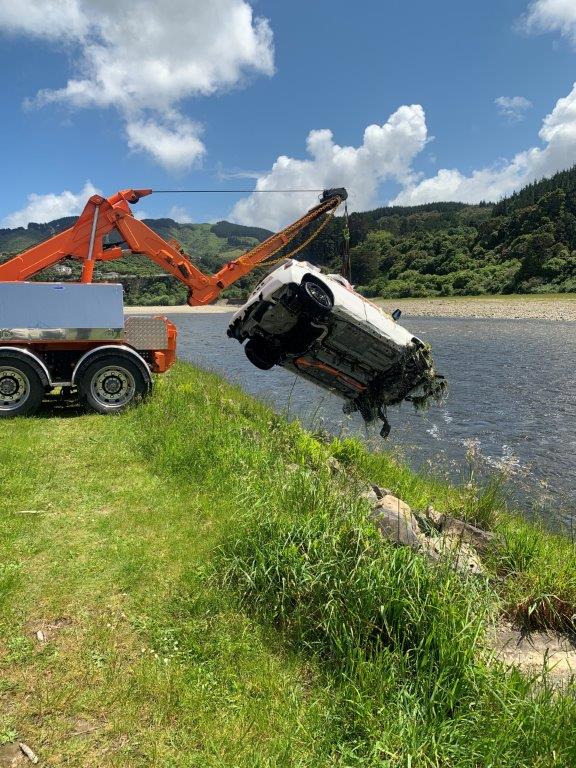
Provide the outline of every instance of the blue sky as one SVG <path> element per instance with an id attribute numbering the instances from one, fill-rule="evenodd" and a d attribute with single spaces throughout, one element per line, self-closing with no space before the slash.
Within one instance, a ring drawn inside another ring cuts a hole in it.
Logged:
<path id="1" fill-rule="evenodd" d="M 107 194 L 126 187 L 276 188 L 343 184 L 351 188 L 351 207 L 361 209 L 393 201 L 412 204 L 437 199 L 494 199 L 529 181 L 576 163 L 576 94 L 573 90 L 576 58 L 576 4 L 571 0 L 501 0 L 492 3 L 457 0 L 361 0 L 355 4 L 320 0 L 210 0 L 141 0 L 137 7 L 127 0 L 31 0 L 19 11 L 10 0 L 0 0 L 0 80 L 2 88 L 0 226 L 79 212 L 92 185 Z M 308 196 L 161 195 L 144 199 L 139 207 L 148 215 L 205 221 L 226 218 L 274 227 L 294 218 L 314 201 Z M 307 135 L 324 128 L 333 134 L 318 133 L 307 151 Z M 279 155 L 290 159 L 271 170 Z M 375 125 L 367 141 L 364 130 Z"/>

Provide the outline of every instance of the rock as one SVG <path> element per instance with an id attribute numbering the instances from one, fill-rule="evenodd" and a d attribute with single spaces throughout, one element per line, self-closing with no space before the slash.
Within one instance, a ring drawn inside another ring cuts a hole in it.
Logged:
<path id="1" fill-rule="evenodd" d="M 31 763 L 36 764 L 39 762 L 39 758 L 27 744 L 20 742 L 19 745 L 21 751 L 28 759 Z"/>
<path id="2" fill-rule="evenodd" d="M 385 494 L 378 502 L 371 512 L 371 518 L 376 524 L 381 535 L 388 540 L 401 545 L 408 546 L 417 551 L 421 548 L 421 539 L 423 535 L 420 530 L 418 523 L 409 506 L 400 499 L 390 494 Z"/>
<path id="3" fill-rule="evenodd" d="M 339 474 L 344 472 L 344 469 L 341 463 L 334 457 L 330 456 L 327 460 L 328 467 L 333 474 Z"/>
<path id="4" fill-rule="evenodd" d="M 485 570 L 475 549 L 470 545 L 457 536 L 442 534 L 440 536 L 421 537 L 421 552 L 436 562 L 445 561 L 455 570 L 463 574 L 483 575 Z"/>
<path id="5" fill-rule="evenodd" d="M 360 494 L 360 498 L 368 502 L 368 503 L 372 508 L 376 506 L 379 500 L 378 496 L 371 486 L 364 491 Z"/>
<path id="6" fill-rule="evenodd" d="M 440 530 L 444 521 L 445 517 L 441 512 L 436 511 L 432 505 L 428 505 L 424 513 L 425 517 L 439 530 Z"/>
<path id="7" fill-rule="evenodd" d="M 424 512 L 425 518 L 433 524 L 435 528 L 445 535 L 453 537 L 458 537 L 465 543 L 473 547 L 482 554 L 485 554 L 495 539 L 495 534 L 491 532 L 483 530 L 469 523 L 439 512 L 430 504 Z"/>
<path id="8" fill-rule="evenodd" d="M 450 517 L 445 517 L 441 526 L 441 530 L 443 534 L 460 540 L 461 542 L 471 546 L 481 554 L 485 554 L 492 544 L 495 538 L 495 533 L 480 529 L 466 522 Z"/>
<path id="9" fill-rule="evenodd" d="M 371 487 L 379 499 L 381 499 L 388 495 L 393 495 L 391 490 L 379 487 L 379 486 L 375 484 L 371 484 Z"/>

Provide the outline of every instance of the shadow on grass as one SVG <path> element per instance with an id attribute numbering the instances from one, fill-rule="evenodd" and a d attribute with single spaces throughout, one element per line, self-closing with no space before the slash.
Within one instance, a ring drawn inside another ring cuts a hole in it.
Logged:
<path id="1" fill-rule="evenodd" d="M 76 398 L 67 398 L 56 395 L 48 395 L 43 400 L 38 410 L 34 415 L 35 418 L 74 418 L 85 415 L 89 412 Z"/>

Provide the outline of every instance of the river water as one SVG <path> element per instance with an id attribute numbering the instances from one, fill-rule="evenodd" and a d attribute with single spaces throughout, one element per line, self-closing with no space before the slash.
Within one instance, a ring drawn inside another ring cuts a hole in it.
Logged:
<path id="1" fill-rule="evenodd" d="M 378 437 L 378 427 L 366 428 L 359 416 L 342 415 L 341 400 L 277 367 L 267 372 L 257 370 L 247 361 L 240 343 L 225 336 L 229 314 L 193 314 L 189 315 L 168 315 L 179 329 L 179 358 L 219 372 L 247 391 L 269 402 L 277 410 L 300 419 L 306 427 L 339 435 L 352 434 L 362 437 L 374 449 L 393 449 L 416 468 L 429 467 L 437 474 L 456 480 L 466 480 L 472 454 L 476 471 L 506 471 L 508 491 L 528 511 L 542 510 L 558 519 L 567 519 L 576 509 L 576 324 L 533 320 L 513 320 L 406 318 L 408 329 L 432 345 L 437 369 L 447 377 L 450 390 L 444 403 L 418 413 L 408 403 L 388 411 L 393 432 L 385 443 Z"/>

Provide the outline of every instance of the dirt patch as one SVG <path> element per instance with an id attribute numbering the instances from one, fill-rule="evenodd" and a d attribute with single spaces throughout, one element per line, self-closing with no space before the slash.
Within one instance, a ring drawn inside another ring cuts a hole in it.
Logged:
<path id="1" fill-rule="evenodd" d="M 491 644 L 496 653 L 496 657 L 506 665 L 515 666 L 528 675 L 539 675 L 546 666 L 551 680 L 559 684 L 569 682 L 576 674 L 576 636 L 560 633 L 537 631 L 526 632 L 515 628 L 509 624 L 500 624 L 494 632 Z"/>

